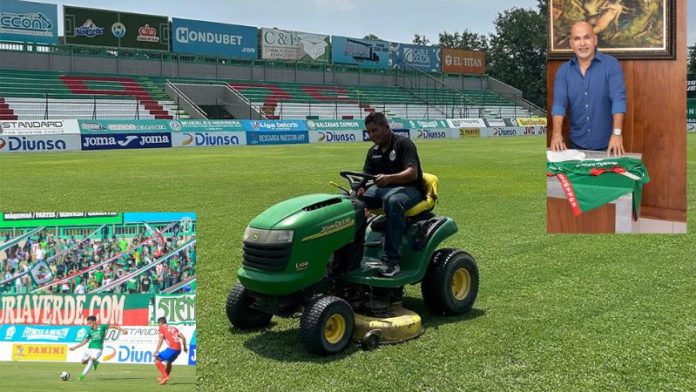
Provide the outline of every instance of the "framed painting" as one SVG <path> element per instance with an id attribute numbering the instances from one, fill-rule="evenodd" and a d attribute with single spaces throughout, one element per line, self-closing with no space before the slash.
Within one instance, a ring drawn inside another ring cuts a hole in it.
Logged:
<path id="1" fill-rule="evenodd" d="M 617 58 L 630 60 L 643 59 L 668 59 L 672 60 L 676 58 L 676 35 L 675 0 L 550 0 L 548 21 L 549 37 L 548 59 L 568 59 L 574 54 L 570 46 L 570 30 L 573 24 L 579 21 L 586 21 L 591 24 L 598 38 L 598 49 Z"/>

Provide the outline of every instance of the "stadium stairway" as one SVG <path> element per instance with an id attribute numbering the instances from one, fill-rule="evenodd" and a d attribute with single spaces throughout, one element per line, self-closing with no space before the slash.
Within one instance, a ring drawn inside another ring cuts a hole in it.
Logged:
<path id="1" fill-rule="evenodd" d="M 15 114 L 13 109 L 9 107 L 9 104 L 5 102 L 5 98 L 0 98 L 0 120 L 17 120 L 18 116 Z"/>

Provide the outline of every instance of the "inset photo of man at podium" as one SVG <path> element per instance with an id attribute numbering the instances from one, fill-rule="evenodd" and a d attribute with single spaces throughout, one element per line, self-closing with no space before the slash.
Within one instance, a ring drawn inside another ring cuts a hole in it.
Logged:
<path id="1" fill-rule="evenodd" d="M 547 147 L 547 233 L 686 233 L 686 223 L 686 93 L 684 89 L 686 70 L 685 57 L 680 51 L 673 60 L 632 59 L 624 53 L 621 61 L 598 47 L 597 30 L 591 19 L 578 21 L 571 26 L 568 44 L 572 52 L 566 61 L 549 61 L 547 65 L 547 110 L 551 127 L 548 133 Z"/>

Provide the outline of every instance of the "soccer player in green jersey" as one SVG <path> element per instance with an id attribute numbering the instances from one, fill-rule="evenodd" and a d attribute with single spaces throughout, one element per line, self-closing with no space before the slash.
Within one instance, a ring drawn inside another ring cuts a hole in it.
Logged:
<path id="1" fill-rule="evenodd" d="M 87 350 L 82 357 L 82 363 L 87 365 L 86 366 L 79 378 L 81 382 L 92 367 L 96 370 L 99 364 L 98 359 L 101 357 L 107 330 L 110 329 L 116 329 L 124 334 L 128 334 L 127 330 L 115 325 L 105 324 L 97 325 L 96 317 L 92 315 L 87 317 L 87 323 L 90 328 L 86 337 L 81 343 L 69 348 L 71 352 L 90 342 Z"/>

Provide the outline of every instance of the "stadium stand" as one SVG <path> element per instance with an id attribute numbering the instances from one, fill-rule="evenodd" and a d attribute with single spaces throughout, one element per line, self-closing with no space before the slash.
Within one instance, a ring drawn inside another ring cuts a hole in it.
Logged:
<path id="1" fill-rule="evenodd" d="M 516 107 L 513 103 L 489 90 L 467 90 L 460 92 L 452 90 L 434 89 L 420 89 L 418 96 L 401 87 L 377 86 L 344 86 L 316 85 L 293 83 L 258 83 L 232 82 L 228 84 L 234 91 L 238 92 L 251 102 L 255 109 L 265 114 L 267 118 L 298 119 L 315 118 L 340 119 L 364 117 L 367 113 L 378 110 L 392 117 L 405 118 L 452 117 L 506 117 L 526 116 L 528 111 L 520 107 Z M 442 108 L 450 109 L 445 114 Z"/>
<path id="2" fill-rule="evenodd" d="M 434 88 L 409 88 L 397 86 L 361 86 L 282 82 L 185 78 L 169 78 L 160 76 L 119 75 L 13 70 L 2 70 L 3 77 L 0 81 L 0 119 L 10 120 L 57 119 L 77 118 L 82 119 L 106 118 L 119 119 L 157 119 L 190 118 L 189 113 L 180 108 L 177 102 L 179 98 L 196 102 L 195 97 L 175 97 L 167 95 L 165 86 L 170 83 L 175 86 L 184 84 L 205 88 L 212 85 L 225 87 L 251 108 L 239 112 L 256 112 L 260 118 L 275 119 L 358 119 L 375 110 L 384 112 L 390 117 L 405 118 L 484 117 L 491 118 L 531 116 L 529 110 L 490 90 L 484 89 L 461 90 Z M 210 118 L 223 117 L 207 111 Z"/>
<path id="3" fill-rule="evenodd" d="M 195 235 L 184 236 L 179 233 L 164 233 L 161 239 L 141 233 L 132 234 L 139 229 L 124 226 L 119 229 L 122 234 L 100 232 L 89 236 L 84 233 L 92 232 L 93 228 L 63 228 L 59 230 L 45 229 L 30 237 L 22 243 L 0 252 L 0 280 L 7 283 L 0 285 L 0 294 L 28 293 L 36 290 L 53 293 L 72 294 L 85 294 L 102 287 L 108 287 L 118 279 L 130 275 L 137 275 L 105 291 L 116 293 L 157 293 L 180 284 L 184 291 L 191 290 L 190 286 L 183 285 L 196 277 L 196 248 L 195 244 L 179 251 L 154 267 L 139 274 L 135 272 L 170 254 L 195 237 Z M 36 286 L 28 276 L 20 274 L 39 261 L 47 261 L 53 277 L 52 283 L 42 286 Z M 5 240 L 9 240 L 9 234 L 5 233 Z"/>

